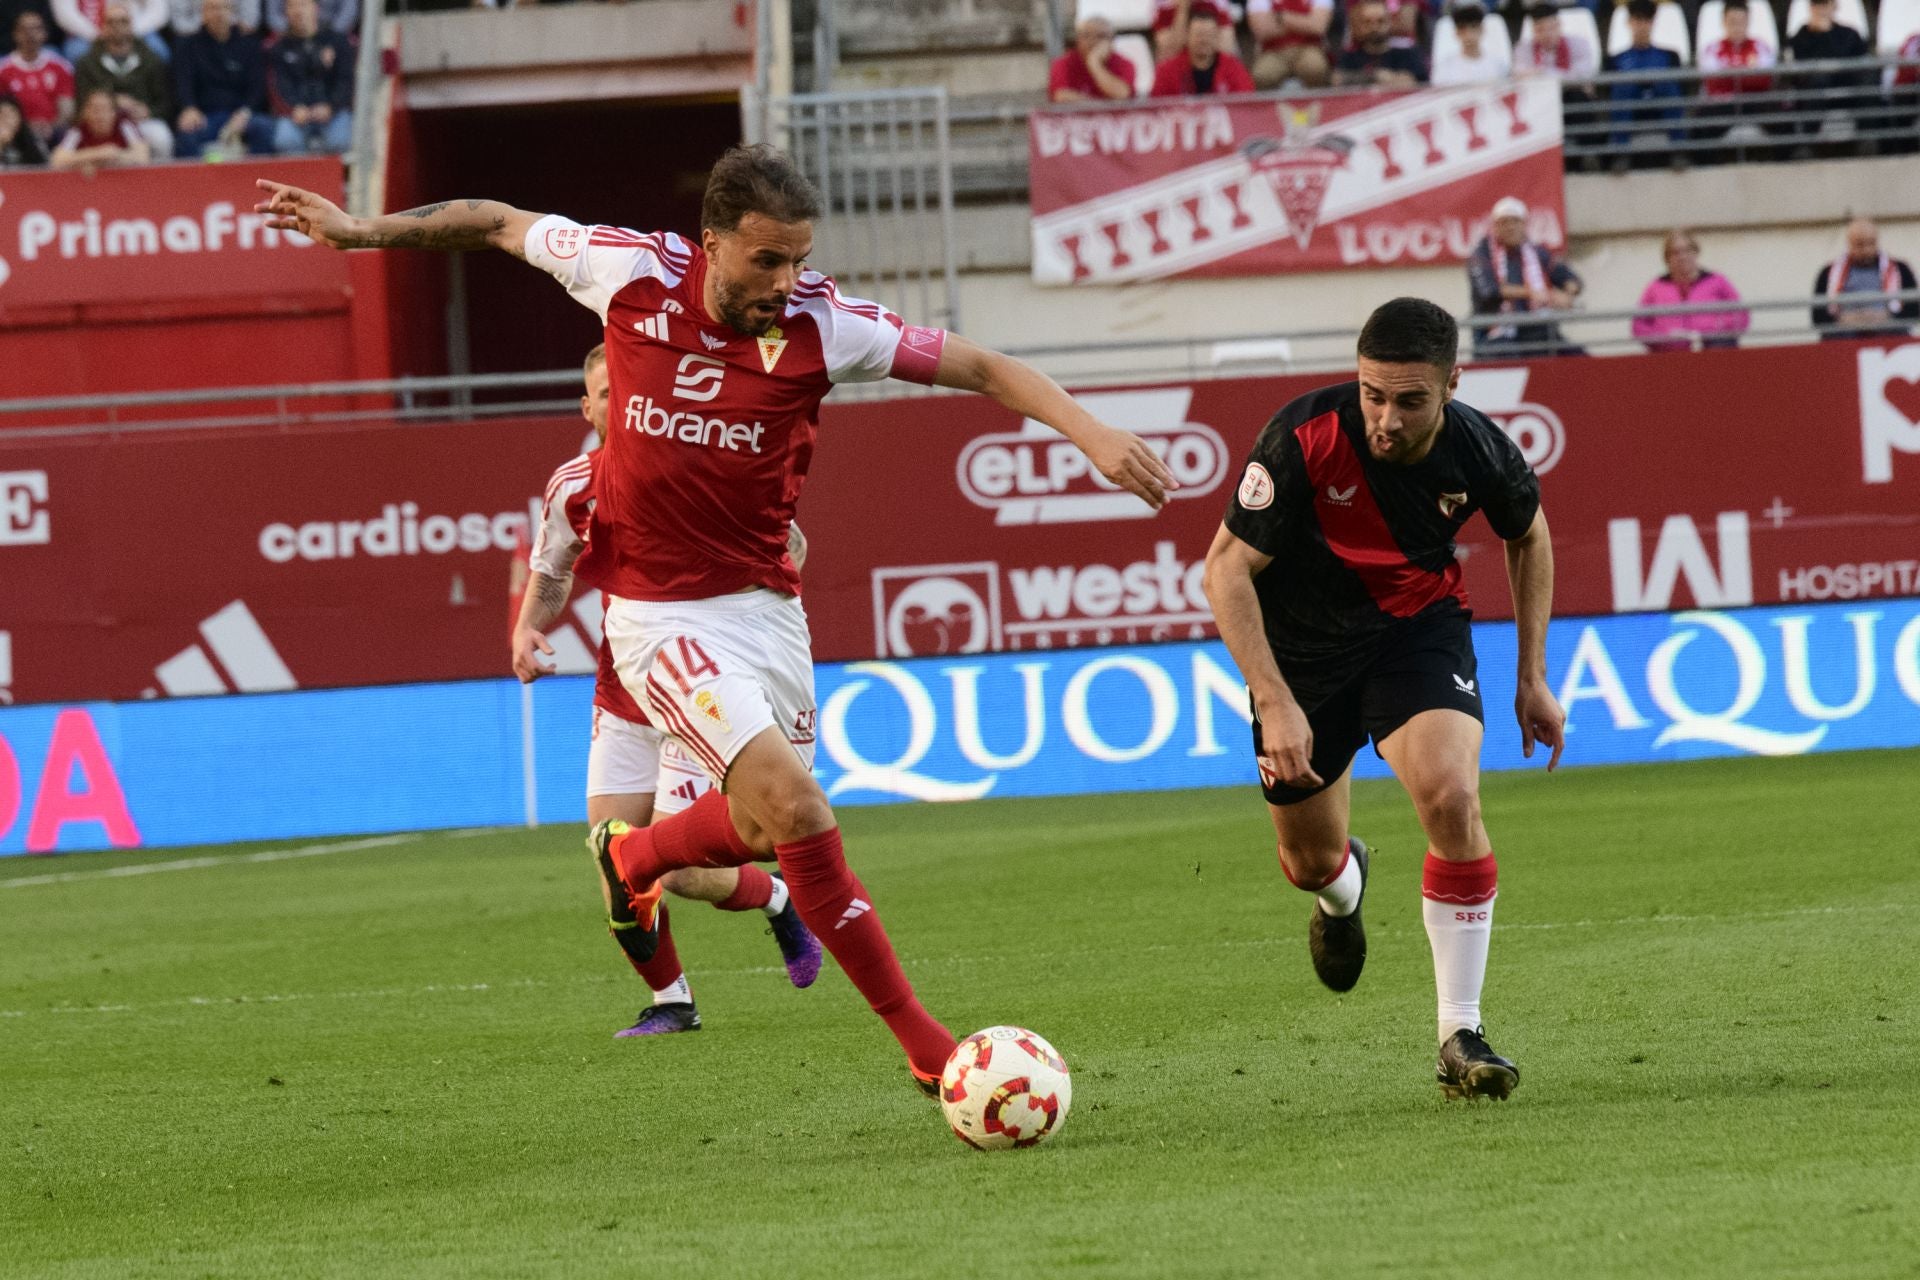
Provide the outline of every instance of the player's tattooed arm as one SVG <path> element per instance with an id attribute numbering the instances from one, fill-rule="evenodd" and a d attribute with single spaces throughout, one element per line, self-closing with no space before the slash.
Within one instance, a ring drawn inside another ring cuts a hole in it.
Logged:
<path id="1" fill-rule="evenodd" d="M 559 578 L 536 570 L 531 576 L 511 639 L 513 672 L 524 683 L 530 683 L 541 676 L 553 673 L 554 667 L 541 663 L 540 655 L 552 656 L 554 650 L 544 634 L 562 614 L 571 595 L 573 583 L 572 574 Z"/>
<path id="2" fill-rule="evenodd" d="M 364 218 L 351 217 L 326 197 L 284 184 L 263 180 L 255 183 L 266 195 L 255 211 L 268 215 L 267 226 L 298 232 L 335 249 L 375 248 L 412 248 L 451 251 L 497 248 L 524 259 L 524 236 L 539 216 L 497 201 L 478 199 L 438 202 L 393 214 Z"/>

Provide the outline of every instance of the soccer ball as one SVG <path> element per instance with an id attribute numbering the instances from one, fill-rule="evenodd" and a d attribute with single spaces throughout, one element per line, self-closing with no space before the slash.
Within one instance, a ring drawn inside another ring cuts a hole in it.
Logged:
<path id="1" fill-rule="evenodd" d="M 1047 1041 L 1028 1029 L 996 1025 L 962 1039 L 946 1064 L 941 1079 L 940 1097 L 947 1120 L 956 1136 L 975 1148 L 986 1150 L 1034 1146 L 1058 1132 L 1067 1117 L 1071 1100 L 1071 1081 L 1066 1063 Z"/>

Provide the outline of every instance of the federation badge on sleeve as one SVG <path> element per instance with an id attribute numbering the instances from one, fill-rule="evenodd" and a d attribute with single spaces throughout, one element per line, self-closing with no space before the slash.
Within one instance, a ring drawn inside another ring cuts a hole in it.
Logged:
<path id="1" fill-rule="evenodd" d="M 1275 498 L 1274 484 L 1268 471 L 1259 462 L 1249 462 L 1237 492 L 1238 502 L 1245 510 L 1260 510 L 1269 507 Z"/>

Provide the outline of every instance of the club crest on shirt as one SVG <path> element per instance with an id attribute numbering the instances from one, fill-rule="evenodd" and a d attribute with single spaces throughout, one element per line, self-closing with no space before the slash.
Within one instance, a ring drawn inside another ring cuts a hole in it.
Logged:
<path id="1" fill-rule="evenodd" d="M 781 329 L 777 326 L 773 326 L 755 340 L 766 372 L 771 374 L 788 344 Z"/>
<path id="2" fill-rule="evenodd" d="M 1238 503 L 1246 510 L 1259 510 L 1267 508 L 1274 501 L 1274 484 L 1266 468 L 1257 462 L 1249 462 L 1237 492 Z"/>
<path id="3" fill-rule="evenodd" d="M 1438 497 L 1438 507 L 1444 518 L 1452 519 L 1458 510 L 1467 504 L 1468 496 L 1465 492 L 1449 493 L 1443 492 Z"/>

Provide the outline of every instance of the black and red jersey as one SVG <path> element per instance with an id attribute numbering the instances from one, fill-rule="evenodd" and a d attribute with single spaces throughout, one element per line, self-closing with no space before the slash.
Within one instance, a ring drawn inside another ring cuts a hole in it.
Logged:
<path id="1" fill-rule="evenodd" d="M 1467 597 L 1454 547 L 1458 530 L 1479 510 L 1502 539 L 1520 538 L 1531 525 L 1539 505 L 1539 483 L 1515 443 L 1485 415 L 1454 400 L 1445 407 L 1445 422 L 1428 455 L 1411 465 L 1377 461 L 1367 449 L 1357 381 L 1308 393 L 1283 407 L 1262 430 L 1225 517 L 1227 529 L 1273 561 L 1255 580 L 1270 645 L 1279 659 L 1314 663 L 1352 653 L 1405 618 L 1467 613 Z"/>

